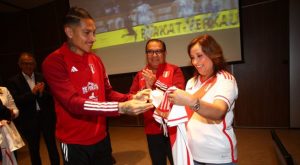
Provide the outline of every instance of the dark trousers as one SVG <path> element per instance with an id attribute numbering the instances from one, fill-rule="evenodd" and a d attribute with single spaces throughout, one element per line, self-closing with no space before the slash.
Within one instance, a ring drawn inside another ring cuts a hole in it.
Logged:
<path id="1" fill-rule="evenodd" d="M 61 143 L 61 147 L 63 155 L 64 163 L 64 165 L 112 165 L 111 151 L 110 150 L 109 140 L 108 135 L 106 138 L 95 144 L 91 145 L 87 145 L 71 144 Z"/>
<path id="2" fill-rule="evenodd" d="M 152 134 L 147 134 L 147 138 L 148 146 L 149 151 L 152 162 L 153 165 L 166 165 L 167 163 L 167 156 L 171 165 L 175 164 L 173 162 L 171 146 L 170 142 L 169 137 L 167 137 L 162 134 L 158 134 L 150 135 Z"/>
<path id="3" fill-rule="evenodd" d="M 60 164 L 60 160 L 55 137 L 55 122 L 53 121 L 49 121 L 50 117 L 45 114 L 44 115 L 42 111 L 36 113 L 36 117 L 35 115 L 30 122 L 31 124 L 25 128 L 21 126 L 20 127 L 20 131 L 22 135 L 25 139 L 27 141 L 32 165 L 41 165 L 40 148 L 40 138 L 41 134 L 43 135 L 44 139 L 48 152 L 49 157 L 51 164 L 52 165 L 58 165 Z"/>

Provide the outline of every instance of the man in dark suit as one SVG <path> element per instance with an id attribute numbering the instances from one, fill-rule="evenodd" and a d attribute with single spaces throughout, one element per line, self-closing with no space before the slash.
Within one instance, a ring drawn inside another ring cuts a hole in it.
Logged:
<path id="1" fill-rule="evenodd" d="M 32 165 L 41 165 L 41 160 L 39 152 L 40 136 L 42 132 L 47 147 L 50 160 L 52 165 L 59 165 L 60 161 L 55 138 L 55 114 L 53 104 L 52 96 L 48 93 L 46 89 L 46 85 L 41 74 L 34 72 L 36 66 L 36 62 L 34 56 L 29 53 L 25 52 L 20 54 L 18 63 L 21 70 L 21 72 L 11 78 L 8 82 L 8 87 L 11 93 L 20 112 L 19 117 L 14 121 L 17 127 L 27 142 L 30 154 Z"/>

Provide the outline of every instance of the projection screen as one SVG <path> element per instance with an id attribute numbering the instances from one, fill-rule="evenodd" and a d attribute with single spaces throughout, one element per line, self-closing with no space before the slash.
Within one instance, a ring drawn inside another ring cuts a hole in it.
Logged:
<path id="1" fill-rule="evenodd" d="M 118 74 L 138 71 L 144 67 L 145 63 L 145 44 L 149 38 L 158 38 L 164 41 L 167 47 L 167 61 L 178 66 L 190 66 L 190 61 L 187 52 L 187 46 L 190 41 L 197 36 L 203 34 L 210 34 L 217 40 L 222 47 L 225 57 L 228 62 L 236 62 L 242 60 L 241 52 L 240 33 L 239 8 L 238 0 L 90 0 L 86 1 L 80 0 L 70 0 L 70 6 L 76 6 L 86 8 L 95 20 L 96 26 L 96 42 L 94 43 L 93 50 L 103 60 L 108 74 Z"/>

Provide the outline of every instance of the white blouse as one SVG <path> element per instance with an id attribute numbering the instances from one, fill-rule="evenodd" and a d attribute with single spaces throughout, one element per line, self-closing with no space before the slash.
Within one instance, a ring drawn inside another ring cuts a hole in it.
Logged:
<path id="1" fill-rule="evenodd" d="M 19 114 L 19 112 L 18 108 L 17 108 L 13 98 L 9 91 L 6 87 L 1 87 L 0 85 L 0 98 L 4 106 L 8 107 L 7 108 L 12 110 L 16 118 Z"/>

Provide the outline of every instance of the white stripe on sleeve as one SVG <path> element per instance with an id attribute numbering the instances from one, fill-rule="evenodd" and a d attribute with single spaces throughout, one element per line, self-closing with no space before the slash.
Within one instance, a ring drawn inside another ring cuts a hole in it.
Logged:
<path id="1" fill-rule="evenodd" d="M 100 111 L 109 112 L 118 111 L 118 102 L 101 102 L 89 101 L 85 101 L 84 106 L 84 110 L 95 111 Z"/>

